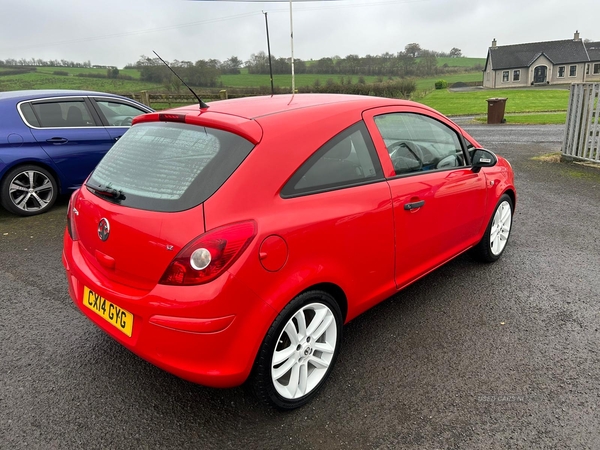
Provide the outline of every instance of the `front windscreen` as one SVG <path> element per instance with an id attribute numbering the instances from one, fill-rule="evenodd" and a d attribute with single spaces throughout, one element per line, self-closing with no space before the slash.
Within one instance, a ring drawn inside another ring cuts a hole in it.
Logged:
<path id="1" fill-rule="evenodd" d="M 141 209 L 172 212 L 185 210 L 198 205 L 206 200 L 223 184 L 242 162 L 253 148 L 253 144 L 236 134 L 216 129 L 178 123 L 165 122 L 140 123 L 127 131 L 105 156 L 93 172 L 87 183 L 87 187 L 98 196 L 125 206 Z"/>

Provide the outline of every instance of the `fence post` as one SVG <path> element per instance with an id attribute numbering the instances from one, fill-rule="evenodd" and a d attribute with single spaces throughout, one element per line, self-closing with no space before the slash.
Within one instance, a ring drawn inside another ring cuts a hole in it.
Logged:
<path id="1" fill-rule="evenodd" d="M 146 90 L 140 92 L 142 93 L 140 93 L 141 103 L 142 103 L 150 107 L 151 106 L 150 99 L 148 91 L 144 91 Z"/>
<path id="2" fill-rule="evenodd" d="M 562 148 L 563 158 L 567 160 L 576 159 L 596 162 L 600 162 L 600 83 L 572 83 Z"/>

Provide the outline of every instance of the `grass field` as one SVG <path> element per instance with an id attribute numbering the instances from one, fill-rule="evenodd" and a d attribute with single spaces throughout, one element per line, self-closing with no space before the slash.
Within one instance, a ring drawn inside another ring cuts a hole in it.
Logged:
<path id="1" fill-rule="evenodd" d="M 106 74 L 106 69 L 53 68 L 44 67 L 29 73 L 18 75 L 0 76 L 0 91 L 5 91 L 29 89 L 81 89 L 115 93 L 120 94 L 125 93 L 138 92 L 142 90 L 148 90 L 153 92 L 157 92 L 163 89 L 162 85 L 156 83 L 152 83 L 135 80 L 127 80 L 79 77 L 75 76 L 78 73 L 95 73 Z M 54 70 L 60 70 L 68 72 L 74 76 L 61 76 L 53 75 Z M 139 72 L 132 70 L 125 70 L 122 73 L 130 74 L 134 76 L 133 72 L 137 72 L 137 78 L 139 78 Z"/>
<path id="2" fill-rule="evenodd" d="M 122 93 L 144 90 L 155 92 L 162 91 L 163 85 L 139 81 L 140 73 L 137 69 L 119 69 L 120 74 L 131 76 L 134 80 L 95 79 L 76 76 L 80 74 L 106 74 L 106 69 L 58 67 L 38 67 L 36 71 L 20 75 L 0 76 L 0 91 L 27 89 L 50 89 L 54 88 L 75 89 L 86 89 Z M 247 74 L 247 69 L 243 68 L 240 75 L 221 75 L 220 81 L 224 87 L 238 88 L 257 87 L 270 87 L 270 79 L 268 75 Z M 417 79 L 417 90 L 426 91 L 433 89 L 436 81 L 443 79 L 451 83 L 477 81 L 481 81 L 481 74 L 477 72 L 469 72 L 462 74 L 449 74 L 423 79 Z M 330 79 L 338 83 L 343 77 L 346 83 L 349 77 L 354 84 L 360 77 L 356 75 L 323 74 L 296 74 L 296 87 L 313 86 L 317 78 L 323 86 Z M 469 67 L 476 63 L 481 58 L 438 58 L 443 62 L 447 60 L 449 65 L 453 64 L 457 67 Z M 274 75 L 274 85 L 282 87 L 291 87 L 291 74 Z M 378 82 L 379 76 L 362 76 L 367 83 Z M 57 76 L 52 73 L 56 71 L 68 72 L 71 76 Z M 0 72 L 15 69 L 6 67 L 1 67 Z M 388 77 L 382 77 L 385 81 Z"/>
<path id="3" fill-rule="evenodd" d="M 481 65 L 481 66 L 485 65 L 486 58 L 473 58 L 463 57 L 459 58 L 441 57 L 437 57 L 437 65 L 442 67 L 445 63 L 450 67 L 462 67 L 466 68 L 475 66 L 476 65 Z"/>
<path id="4" fill-rule="evenodd" d="M 423 78 L 416 80 L 417 84 L 417 91 L 427 91 L 435 89 L 435 82 L 439 80 L 443 80 L 447 81 L 450 85 L 454 83 L 461 82 L 482 82 L 482 74 L 479 72 L 465 72 L 467 73 L 454 74 L 450 74 L 440 75 L 435 77 Z"/>
<path id="5" fill-rule="evenodd" d="M 494 97 L 504 97 L 508 99 L 506 105 L 506 113 L 543 112 L 566 112 L 569 99 L 569 91 L 564 89 L 560 90 L 543 89 L 537 90 L 514 89 L 512 90 L 487 90 L 463 92 L 452 92 L 445 90 L 434 90 L 419 101 L 447 115 L 468 115 L 487 114 L 487 104 L 486 99 Z"/>

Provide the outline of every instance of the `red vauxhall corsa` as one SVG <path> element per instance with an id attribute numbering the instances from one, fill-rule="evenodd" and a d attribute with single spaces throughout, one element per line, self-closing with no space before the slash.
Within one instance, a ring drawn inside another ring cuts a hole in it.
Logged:
<path id="1" fill-rule="evenodd" d="M 179 377 L 208 386 L 229 388 L 248 381 L 260 399 L 285 410 L 298 407 L 309 401 L 323 385 L 337 360 L 344 324 L 469 248 L 484 261 L 493 262 L 502 255 L 509 237 L 516 198 L 512 168 L 506 160 L 482 148 L 466 132 L 438 112 L 414 102 L 371 96 L 307 95 L 260 97 L 212 102 L 208 108 L 188 107 L 140 116 L 103 159 L 80 190 L 74 193 L 69 204 L 63 258 L 72 299 L 90 320 L 134 353 Z"/>

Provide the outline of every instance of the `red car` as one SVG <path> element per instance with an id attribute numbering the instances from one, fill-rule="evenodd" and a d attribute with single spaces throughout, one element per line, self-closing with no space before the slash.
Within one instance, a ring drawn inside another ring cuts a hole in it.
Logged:
<path id="1" fill-rule="evenodd" d="M 430 108 L 410 101 L 360 96 L 324 95 L 284 95 L 213 102 L 208 108 L 188 107 L 140 116 L 98 165 L 81 189 L 74 193 L 69 204 L 63 254 L 71 298 L 90 320 L 134 353 L 179 377 L 208 386 L 231 387 L 249 381 L 259 398 L 281 409 L 293 409 L 310 401 L 325 382 L 339 353 L 343 324 L 470 248 L 485 262 L 499 259 L 509 238 L 516 197 L 512 169 L 507 161 L 486 150 L 452 121 Z"/>

